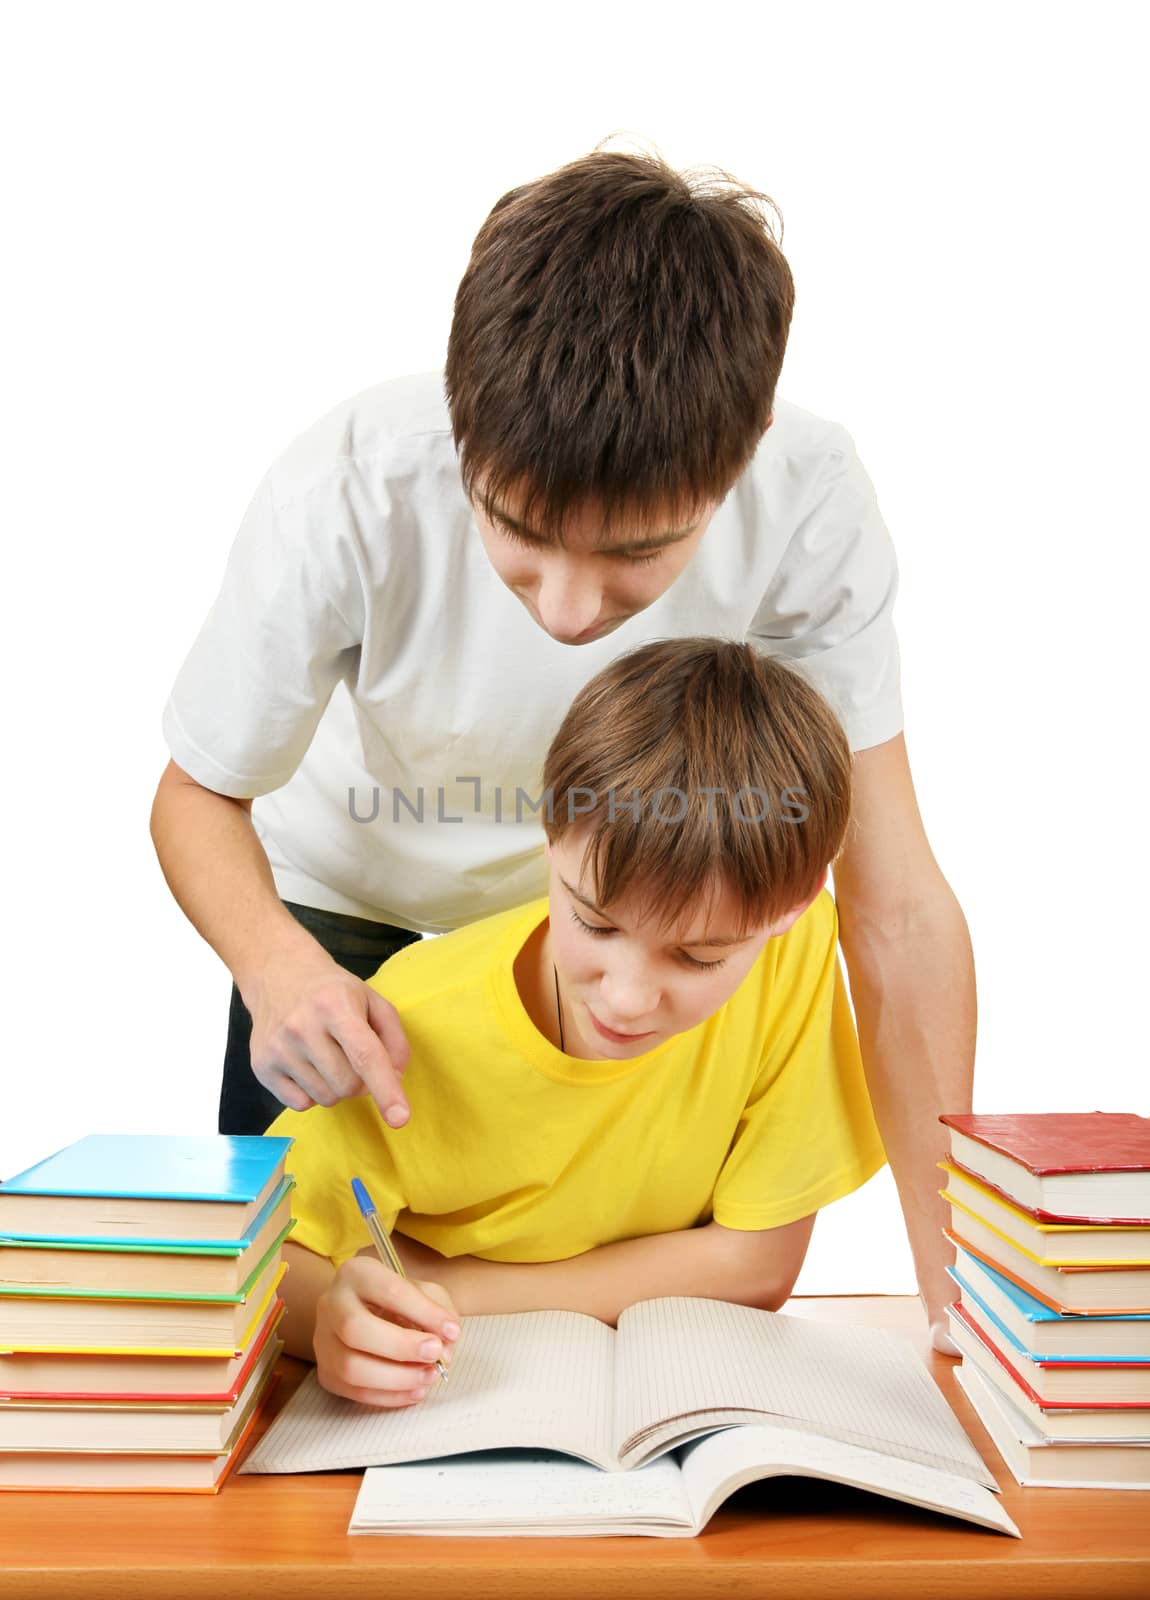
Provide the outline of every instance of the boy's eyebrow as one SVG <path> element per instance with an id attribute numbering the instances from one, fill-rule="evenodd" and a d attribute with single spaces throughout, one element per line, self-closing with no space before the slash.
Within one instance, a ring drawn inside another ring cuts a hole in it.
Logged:
<path id="1" fill-rule="evenodd" d="M 720 935 L 680 942 L 682 948 L 704 948 L 733 946 L 747 942 L 752 935 Z M 606 920 L 610 920 L 608 914 L 590 900 L 584 896 L 560 874 L 560 881 L 569 894 L 586 909 Z"/>
<path id="2" fill-rule="evenodd" d="M 583 895 L 560 874 L 560 881 L 569 894 L 586 909 L 601 917 L 609 920 L 606 913 L 591 900 Z"/>
<path id="3" fill-rule="evenodd" d="M 607 545 L 601 548 L 607 553 L 637 554 L 654 549 L 658 549 L 682 541 L 698 529 L 698 520 L 687 527 L 659 535 Z M 522 537 L 545 546 L 554 546 L 557 541 L 529 527 L 497 505 L 491 505 L 490 515 L 511 528 Z"/>

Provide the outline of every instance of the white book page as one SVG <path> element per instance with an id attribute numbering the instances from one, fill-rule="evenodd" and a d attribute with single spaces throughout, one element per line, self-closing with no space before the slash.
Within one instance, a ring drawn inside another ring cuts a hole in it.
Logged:
<path id="1" fill-rule="evenodd" d="M 509 1447 L 543 1448 L 568 1452 L 609 1468 L 618 1466 L 612 1444 L 614 1330 L 593 1318 L 568 1311 L 466 1318 L 447 1383 L 438 1383 L 420 1405 L 398 1410 L 373 1408 L 336 1397 L 321 1388 L 313 1370 L 239 1469 L 241 1473 L 301 1472 L 418 1461 L 450 1455 Z"/>
<path id="2" fill-rule="evenodd" d="M 678 1298 L 642 1302 L 627 1309 L 619 1323 L 616 1384 L 616 1435 L 621 1461 L 643 1460 L 651 1448 L 714 1420 L 716 1425 L 735 1420 L 731 1413 L 757 1413 L 765 1422 L 794 1427 L 961 1475 L 995 1488 L 994 1481 L 911 1345 L 879 1330 L 795 1318 L 713 1300 Z M 675 1419 L 683 1421 L 678 1431 L 660 1426 Z"/>
<path id="3" fill-rule="evenodd" d="M 923 1508 L 939 1511 L 1020 1537 L 1019 1530 L 990 1491 L 967 1478 L 811 1434 L 761 1425 L 734 1428 L 708 1437 L 681 1452 L 682 1479 L 696 1529 L 701 1530 L 721 1504 L 739 1487 L 771 1476 L 792 1475 L 814 1477 L 864 1489 Z"/>
<path id="4" fill-rule="evenodd" d="M 612 1472 L 545 1452 L 494 1453 L 404 1466 L 374 1468 L 365 1472 L 348 1533 L 392 1533 L 542 1536 L 662 1531 L 689 1534 L 694 1529 L 678 1465 L 670 1458 L 631 1472 Z"/>

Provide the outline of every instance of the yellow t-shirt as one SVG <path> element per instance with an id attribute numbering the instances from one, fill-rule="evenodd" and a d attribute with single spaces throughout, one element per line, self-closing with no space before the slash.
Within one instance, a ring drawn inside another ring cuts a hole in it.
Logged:
<path id="1" fill-rule="evenodd" d="M 692 1227 L 712 1218 L 731 1229 L 759 1230 L 793 1222 L 859 1186 L 886 1160 L 867 1095 L 853 1022 L 837 958 L 837 921 L 833 901 L 825 890 L 788 933 L 770 940 L 733 997 L 705 1022 L 630 1060 L 586 1061 L 563 1055 L 530 1022 L 513 979 L 513 961 L 549 911 L 544 899 L 406 948 L 383 965 L 370 984 L 395 1004 L 412 1049 L 403 1085 L 412 1111 L 408 1126 L 391 1131 L 368 1096 L 278 1117 L 268 1133 L 295 1139 L 286 1164 L 296 1178 L 294 1241 L 340 1264 L 370 1242 L 349 1186 L 354 1175 L 366 1182 L 384 1223 L 450 1257 L 470 1254 L 507 1262 L 557 1261 L 610 1242 Z"/>

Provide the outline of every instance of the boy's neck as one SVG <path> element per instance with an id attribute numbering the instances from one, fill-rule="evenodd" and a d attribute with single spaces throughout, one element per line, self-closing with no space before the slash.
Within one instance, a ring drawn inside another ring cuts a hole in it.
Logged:
<path id="1" fill-rule="evenodd" d="M 513 976 L 520 999 L 530 1021 L 539 1033 L 557 1049 L 561 1048 L 556 976 L 551 950 L 549 919 L 544 919 L 525 942 L 513 964 Z"/>

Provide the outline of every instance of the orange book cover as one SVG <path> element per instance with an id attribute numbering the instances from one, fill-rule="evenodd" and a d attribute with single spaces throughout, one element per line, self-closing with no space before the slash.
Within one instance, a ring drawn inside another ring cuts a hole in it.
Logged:
<path id="1" fill-rule="evenodd" d="M 1002 1275 L 1059 1314 L 1069 1316 L 1108 1315 L 1133 1315 L 1150 1313 L 1150 1303 L 1133 1310 L 1128 1307 L 1098 1307 L 1086 1312 L 1066 1307 L 1045 1294 L 1034 1284 L 1026 1280 L 952 1230 L 944 1227 L 942 1231 L 947 1239 Z M 1081 1272 L 1092 1272 L 1113 1270 L 1106 1267 L 1091 1267 L 1058 1268 L 1069 1278 Z M 1150 1279 L 1150 1269 L 1148 1269 L 1148 1283 Z"/>

